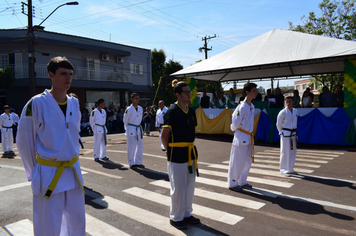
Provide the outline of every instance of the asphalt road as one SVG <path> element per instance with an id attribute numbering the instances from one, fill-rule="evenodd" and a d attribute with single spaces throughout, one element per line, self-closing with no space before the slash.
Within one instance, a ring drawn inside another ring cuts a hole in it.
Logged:
<path id="1" fill-rule="evenodd" d="M 356 235 L 356 152 L 351 148 L 323 146 L 301 146 L 298 150 L 295 168 L 299 175 L 292 177 L 281 176 L 278 171 L 279 149 L 277 145 L 255 144 L 255 161 L 252 165 L 248 180 L 255 188 L 238 193 L 227 189 L 226 179 L 232 136 L 198 135 L 195 143 L 198 149 L 200 175 L 197 179 L 193 210 L 193 215 L 201 219 L 202 223 L 181 231 L 170 226 L 168 217 L 170 201 L 166 158 L 160 148 L 158 133 L 153 131 L 150 136 L 144 136 L 144 164 L 146 168 L 134 170 L 129 169 L 127 165 L 125 136 L 121 134 L 109 135 L 107 151 L 110 161 L 95 163 L 92 156 L 92 137 L 83 137 L 85 149 L 81 151 L 80 159 L 86 188 L 86 205 L 87 235 L 237 235 L 241 236 L 262 235 L 284 236 L 291 235 Z M 32 197 L 30 184 L 27 180 L 20 156 L 13 159 L 0 158 L 0 236 L 8 235 L 23 236 L 32 235 Z"/>

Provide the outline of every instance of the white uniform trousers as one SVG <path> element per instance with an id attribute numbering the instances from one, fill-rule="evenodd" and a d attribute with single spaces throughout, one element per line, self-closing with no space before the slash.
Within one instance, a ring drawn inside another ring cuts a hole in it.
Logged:
<path id="1" fill-rule="evenodd" d="M 167 165 L 168 173 L 170 181 L 171 187 L 170 194 L 171 198 L 170 215 L 170 219 L 174 221 L 182 221 L 185 217 L 190 217 L 193 210 L 192 206 L 195 187 L 195 183 L 196 173 L 194 162 L 193 163 L 193 172 L 194 173 L 190 174 L 188 168 L 188 162 L 184 163 L 176 163 L 167 161 Z"/>
<path id="2" fill-rule="evenodd" d="M 12 128 L 2 128 L 1 131 L 1 135 L 2 149 L 4 152 L 13 151 L 13 132 Z"/>
<path id="3" fill-rule="evenodd" d="M 162 141 L 161 135 L 162 131 L 162 127 L 160 127 L 159 134 L 160 141 L 161 145 L 161 149 L 164 150 L 165 148 Z"/>
<path id="4" fill-rule="evenodd" d="M 94 158 L 101 158 L 106 157 L 106 148 L 105 144 L 104 135 L 103 133 L 97 133 L 99 134 L 94 134 L 93 140 L 93 144 L 94 150 L 93 149 Z"/>
<path id="5" fill-rule="evenodd" d="M 142 164 L 143 148 L 143 139 L 139 136 L 127 136 L 127 153 L 128 163 L 130 167 L 133 165 L 140 165 Z"/>
<path id="6" fill-rule="evenodd" d="M 283 173 L 294 172 L 294 166 L 297 152 L 296 141 L 296 136 L 289 137 L 285 137 L 281 136 L 280 143 L 280 172 Z M 292 139 L 293 145 L 293 150 L 291 150 L 291 143 L 290 139 Z"/>
<path id="7" fill-rule="evenodd" d="M 85 236 L 85 200 L 83 192 L 80 186 L 78 187 L 67 191 L 54 194 L 51 195 L 50 199 L 46 199 L 41 195 L 33 195 L 33 214 L 34 236 Z"/>
<path id="8" fill-rule="evenodd" d="M 228 187 L 230 188 L 235 187 L 238 185 L 242 186 L 243 185 L 247 184 L 247 177 L 249 173 L 252 162 L 251 154 L 252 150 L 252 149 L 251 145 L 244 145 L 240 146 L 232 145 L 231 150 L 229 166 L 228 175 Z"/>

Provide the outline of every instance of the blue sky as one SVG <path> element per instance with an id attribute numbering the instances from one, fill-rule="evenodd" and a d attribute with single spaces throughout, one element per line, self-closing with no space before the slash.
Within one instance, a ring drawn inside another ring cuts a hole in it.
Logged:
<path id="1" fill-rule="evenodd" d="M 205 58 L 205 54 L 198 51 L 203 45 L 202 37 L 216 35 L 216 38 L 209 40 L 208 47 L 213 49 L 207 53 L 210 57 L 267 32 L 273 29 L 289 29 L 289 21 L 296 24 L 301 23 L 301 17 L 313 11 L 319 16 L 320 12 L 318 5 L 322 0 L 260 0 L 250 1 L 234 0 L 111 0 L 78 0 L 79 6 L 64 6 L 60 8 L 43 23 L 45 30 L 125 44 L 148 49 L 162 49 L 166 52 L 167 58 L 181 63 L 185 68 Z M 0 4 L 0 28 L 27 28 L 27 16 L 21 13 L 21 0 L 3 0 Z M 34 25 L 38 24 L 58 6 L 69 1 L 53 0 L 32 0 L 35 11 Z M 294 83 L 283 81 L 280 85 L 290 85 Z M 260 85 L 266 88 L 271 84 L 265 82 Z"/>

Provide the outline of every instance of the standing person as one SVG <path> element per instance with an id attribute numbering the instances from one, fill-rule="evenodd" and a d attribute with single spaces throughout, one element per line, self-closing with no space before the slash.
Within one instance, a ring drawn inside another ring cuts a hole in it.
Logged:
<path id="1" fill-rule="evenodd" d="M 127 151 L 128 163 L 131 168 L 138 168 L 136 167 L 144 168 L 144 165 L 142 165 L 143 147 L 143 133 L 141 123 L 143 116 L 143 111 L 142 107 L 138 105 L 139 101 L 139 93 L 131 93 L 131 101 L 132 103 L 125 111 L 123 120 L 125 129 L 125 134 L 127 137 Z"/>
<path id="2" fill-rule="evenodd" d="M 105 101 L 103 98 L 99 98 L 97 102 L 98 106 L 91 113 L 90 120 L 90 125 L 92 129 L 93 133 L 93 150 L 94 158 L 95 162 L 99 162 L 99 159 L 105 160 L 109 160 L 109 159 L 106 155 L 107 133 L 108 132 L 106 126 L 105 127 L 106 120 Z"/>
<path id="3" fill-rule="evenodd" d="M 124 132 L 124 125 L 123 121 L 124 113 L 124 109 L 120 109 L 120 112 L 118 112 L 118 125 L 119 133 L 120 133 Z"/>
<path id="4" fill-rule="evenodd" d="M 203 91 L 203 96 L 201 98 L 200 102 L 201 108 L 209 108 L 210 101 L 210 97 L 207 95 L 206 91 Z"/>
<path id="5" fill-rule="evenodd" d="M 0 117 L 1 137 L 2 143 L 3 157 L 12 157 L 16 155 L 13 151 L 13 131 L 12 127 L 14 123 L 13 120 L 13 116 L 11 116 L 10 112 L 10 108 L 7 104 L 4 107 L 4 113 L 2 113 Z"/>
<path id="6" fill-rule="evenodd" d="M 308 108 L 312 106 L 311 103 L 312 105 L 312 101 L 309 90 L 307 90 L 303 93 L 302 100 L 302 108 Z"/>
<path id="7" fill-rule="evenodd" d="M 187 105 L 190 100 L 191 92 L 187 83 L 175 80 L 171 83 L 174 87 L 174 93 L 177 98 L 177 102 L 171 105 L 164 117 L 164 124 L 162 132 L 162 140 L 166 150 L 167 160 L 167 166 L 171 187 L 170 194 L 171 198 L 170 215 L 170 224 L 179 229 L 187 228 L 187 223 L 194 224 L 200 223 L 200 220 L 192 216 L 191 213 L 193 210 L 192 205 L 195 186 L 195 175 L 198 174 L 197 157 L 197 150 L 194 144 L 195 136 L 195 128 L 197 125 L 195 110 Z"/>
<path id="8" fill-rule="evenodd" d="M 167 107 L 165 105 L 163 100 L 160 100 L 158 104 L 159 108 L 156 113 L 156 121 L 155 126 L 158 127 L 159 127 L 159 135 L 161 146 L 162 151 L 166 151 L 166 150 L 162 142 L 161 134 L 163 123 L 164 125 L 164 115 L 165 115 L 167 111 Z"/>
<path id="9" fill-rule="evenodd" d="M 298 90 L 294 90 L 293 93 L 293 107 L 296 108 L 300 108 L 300 99 L 299 92 Z"/>
<path id="10" fill-rule="evenodd" d="M 32 182 L 33 200 L 33 214 L 34 236 L 49 236 L 70 235 L 85 236 L 85 205 L 83 181 L 79 160 L 79 137 L 81 115 L 78 100 L 66 94 L 71 84 L 74 66 L 64 57 L 55 57 L 50 60 L 47 66 L 48 74 L 52 83 L 51 89 L 32 97 L 23 108 L 18 129 L 17 144 L 27 175 L 28 180 Z"/>
<path id="11" fill-rule="evenodd" d="M 227 103 L 227 107 L 230 108 L 235 108 L 236 93 L 235 95 L 233 88 L 230 88 L 229 93 L 229 97 Z"/>
<path id="12" fill-rule="evenodd" d="M 343 107 L 344 99 L 344 94 L 342 85 L 337 85 L 336 90 L 334 95 L 333 106 L 336 107 Z"/>
<path id="13" fill-rule="evenodd" d="M 216 93 L 213 93 L 212 101 L 211 102 L 211 106 L 209 107 L 214 108 L 220 108 L 219 100 L 217 98 Z"/>
<path id="14" fill-rule="evenodd" d="M 288 176 L 291 174 L 298 174 L 293 170 L 296 157 L 297 151 L 296 142 L 297 144 L 297 123 L 298 113 L 297 109 L 293 108 L 293 101 L 294 103 L 293 97 L 288 97 L 285 99 L 287 107 L 280 111 L 277 117 L 277 123 L 276 125 L 278 130 L 281 137 L 280 146 L 280 171 L 282 175 Z"/>
<path id="15" fill-rule="evenodd" d="M 254 106 L 251 102 L 257 95 L 257 85 L 254 83 L 246 83 L 244 86 L 244 90 L 246 94 L 245 100 L 241 102 L 235 110 L 232 115 L 232 123 L 230 127 L 234 133 L 234 137 L 231 150 L 229 166 L 228 177 L 228 186 L 230 190 L 239 192 L 243 190 L 243 188 L 250 189 L 253 187 L 247 183 L 247 177 L 249 173 L 250 168 L 253 161 L 253 139 L 254 111 Z"/>
<path id="16" fill-rule="evenodd" d="M 148 107 L 146 107 L 146 111 L 144 112 L 143 117 L 145 125 L 145 132 L 148 137 L 150 135 L 151 123 L 151 115 L 150 108 Z"/>
<path id="17" fill-rule="evenodd" d="M 223 93 L 221 91 L 220 93 L 219 104 L 219 108 L 221 108 L 225 109 L 226 103 L 226 99 Z"/>
<path id="18" fill-rule="evenodd" d="M 11 108 L 11 111 L 10 115 L 12 116 L 13 122 L 13 127 L 12 125 L 13 131 L 13 142 L 16 143 L 17 129 L 19 121 L 19 116 L 18 116 L 13 108 Z"/>

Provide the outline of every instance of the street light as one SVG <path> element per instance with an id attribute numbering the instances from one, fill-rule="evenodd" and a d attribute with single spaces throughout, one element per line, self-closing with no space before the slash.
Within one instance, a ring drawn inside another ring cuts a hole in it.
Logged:
<path id="1" fill-rule="evenodd" d="M 51 12 L 39 25 L 35 26 L 31 25 L 33 24 L 32 17 L 33 19 L 32 12 L 32 0 L 28 0 L 28 5 L 27 3 L 28 9 L 28 30 L 27 34 L 28 46 L 28 56 L 29 76 L 29 81 L 30 95 L 31 97 L 35 95 L 36 95 L 35 73 L 35 69 L 34 46 L 34 33 L 33 35 L 34 28 L 41 28 L 43 29 L 45 27 L 40 27 L 41 24 L 59 8 L 66 5 L 76 5 L 80 4 L 76 1 L 72 2 L 68 2 L 64 4 L 60 5 Z"/>

